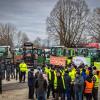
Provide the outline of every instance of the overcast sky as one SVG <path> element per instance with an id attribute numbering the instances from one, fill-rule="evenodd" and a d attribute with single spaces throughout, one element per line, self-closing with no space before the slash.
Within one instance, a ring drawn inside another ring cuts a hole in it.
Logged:
<path id="1" fill-rule="evenodd" d="M 0 23 L 11 23 L 15 25 L 18 31 L 19 30 L 20 30 L 27 33 L 30 39 L 33 40 L 38 36 L 42 38 L 42 39 L 46 38 L 47 34 L 46 36 L 46 21 L 47 15 L 48 17 L 50 13 L 54 6 L 58 0 L 0 0 Z M 89 2 L 88 3 L 89 7 L 93 9 L 93 8 L 100 7 L 100 0 L 85 0 Z"/>

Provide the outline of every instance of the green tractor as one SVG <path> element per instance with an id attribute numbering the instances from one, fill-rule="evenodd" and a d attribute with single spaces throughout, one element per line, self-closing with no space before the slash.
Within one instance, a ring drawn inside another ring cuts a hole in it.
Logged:
<path id="1" fill-rule="evenodd" d="M 40 48 L 37 49 L 37 54 L 38 56 L 37 61 L 38 65 L 45 65 L 45 50 Z"/>

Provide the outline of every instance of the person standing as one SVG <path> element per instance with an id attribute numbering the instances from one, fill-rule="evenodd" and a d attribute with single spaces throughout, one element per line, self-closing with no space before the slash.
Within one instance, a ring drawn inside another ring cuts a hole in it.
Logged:
<path id="1" fill-rule="evenodd" d="M 1 61 L 0 63 L 0 94 L 2 94 L 2 72 L 1 65 Z"/>
<path id="2" fill-rule="evenodd" d="M 2 75 L 2 79 L 5 79 L 5 71 L 6 69 L 4 59 L 3 61 L 2 59 L 1 64 Z"/>
<path id="3" fill-rule="evenodd" d="M 14 79 L 15 79 L 15 64 L 13 63 L 11 63 L 11 78 Z"/>
<path id="4" fill-rule="evenodd" d="M 30 71 L 28 73 L 28 81 L 29 93 L 29 99 L 33 99 L 34 100 L 34 86 L 35 82 L 34 69 L 30 69 Z"/>
<path id="5" fill-rule="evenodd" d="M 81 74 L 84 80 L 85 81 L 87 77 L 86 73 L 86 69 L 82 69 L 82 73 Z"/>
<path id="6" fill-rule="evenodd" d="M 36 81 L 39 77 L 39 72 L 38 70 L 35 74 L 35 79 Z M 35 95 L 37 99 L 37 91 L 35 91 Z"/>
<path id="7" fill-rule="evenodd" d="M 11 64 L 9 60 L 6 65 L 6 80 L 9 81 L 10 81 L 11 71 Z"/>
<path id="8" fill-rule="evenodd" d="M 52 68 L 48 73 L 48 80 L 49 82 L 47 94 L 47 98 L 49 98 L 50 94 L 50 89 L 52 91 L 52 95 L 54 99 L 55 98 L 54 87 L 54 70 Z"/>
<path id="9" fill-rule="evenodd" d="M 21 64 L 20 62 L 19 68 L 20 66 L 20 83 L 23 81 L 24 82 L 25 82 L 26 74 L 27 70 L 28 71 L 27 65 L 23 60 Z M 22 79 L 23 79 L 23 80 L 22 80 Z"/>
<path id="10" fill-rule="evenodd" d="M 99 79 L 97 74 L 97 70 L 94 70 L 93 73 L 94 74 L 93 77 L 93 82 L 94 84 L 92 94 L 94 100 L 98 100 L 98 93 L 99 83 Z"/>
<path id="11" fill-rule="evenodd" d="M 37 98 L 39 100 L 46 100 L 46 96 L 47 88 L 47 82 L 44 78 L 42 73 L 39 73 L 39 77 L 36 79 L 35 86 L 36 90 L 37 94 L 36 92 Z"/>
<path id="12" fill-rule="evenodd" d="M 67 71 L 66 70 L 64 75 L 65 85 L 65 89 L 66 87 L 65 92 L 65 98 L 66 96 L 67 94 L 67 100 L 71 100 L 71 77 L 69 76 L 69 72 Z"/>
<path id="13" fill-rule="evenodd" d="M 19 62 L 16 62 L 15 66 L 16 72 L 16 80 L 18 80 L 18 75 L 19 77 L 19 81 L 20 79 L 20 73 Z"/>
<path id="14" fill-rule="evenodd" d="M 86 100 L 92 100 L 92 94 L 93 86 L 93 82 L 91 78 L 91 76 L 88 76 L 86 80 L 85 79 L 84 89 L 84 93 L 86 97 Z"/>
<path id="15" fill-rule="evenodd" d="M 69 70 L 69 75 L 71 78 L 71 98 L 74 100 L 75 100 L 74 85 L 74 83 L 76 72 L 76 68 L 75 70 L 74 66 L 69 66 L 72 68 L 67 70 Z"/>
<path id="16" fill-rule="evenodd" d="M 75 100 L 82 100 L 83 95 L 82 97 L 83 94 L 84 86 L 84 80 L 82 76 L 80 75 L 80 71 L 77 71 L 75 80 L 74 81 L 75 96 Z"/>
<path id="17" fill-rule="evenodd" d="M 62 75 L 61 74 L 59 71 L 55 74 L 54 87 L 55 91 L 56 95 L 55 94 L 55 99 L 59 100 L 59 95 L 61 98 L 61 100 L 64 100 L 65 88 L 64 76 Z"/>

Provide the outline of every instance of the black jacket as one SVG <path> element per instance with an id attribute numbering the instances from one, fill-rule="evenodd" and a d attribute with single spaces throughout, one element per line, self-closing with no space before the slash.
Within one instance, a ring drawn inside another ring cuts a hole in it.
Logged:
<path id="1" fill-rule="evenodd" d="M 64 91 L 63 83 L 62 78 L 61 76 L 57 76 L 57 90 L 56 91 L 60 93 L 63 93 Z"/>
<path id="2" fill-rule="evenodd" d="M 66 90 L 68 88 L 70 88 L 71 84 L 71 77 L 67 74 L 65 72 L 64 78 Z"/>
<path id="3" fill-rule="evenodd" d="M 35 75 L 34 77 L 33 72 L 29 71 L 28 74 L 28 86 L 30 86 L 34 87 L 35 81 Z"/>

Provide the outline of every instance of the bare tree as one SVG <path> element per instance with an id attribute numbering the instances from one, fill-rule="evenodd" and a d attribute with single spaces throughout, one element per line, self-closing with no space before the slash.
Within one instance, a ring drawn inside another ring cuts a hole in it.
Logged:
<path id="1" fill-rule="evenodd" d="M 22 38 L 22 44 L 24 44 L 24 43 L 29 41 L 29 39 L 26 33 L 23 33 Z"/>
<path id="2" fill-rule="evenodd" d="M 16 39 L 15 38 L 15 43 L 17 47 L 21 47 L 25 42 L 29 41 L 29 39 L 26 33 L 24 33 L 20 31 L 16 33 L 15 37 Z"/>
<path id="3" fill-rule="evenodd" d="M 91 36 L 91 40 L 93 40 L 90 42 L 95 42 L 100 43 L 100 8 L 96 8 L 96 10 L 95 8 L 92 15 L 93 16 L 89 18 L 91 19 L 87 22 L 90 23 L 88 25 L 89 35 Z"/>
<path id="4" fill-rule="evenodd" d="M 20 31 L 18 33 L 14 25 L 9 23 L 5 24 L 2 24 L 1 22 L 0 27 L 0 45 L 10 45 L 12 47 L 15 45 L 20 46 L 24 44 L 25 42 L 29 41 L 29 40 L 28 36 L 24 33 Z"/>
<path id="5" fill-rule="evenodd" d="M 59 0 L 50 14 L 50 17 L 47 18 L 47 32 L 49 36 L 50 37 L 56 41 L 60 42 L 60 45 L 63 45 L 67 47 L 71 47 L 76 46 L 80 43 L 82 35 L 85 30 L 87 19 L 88 14 L 89 10 L 87 5 L 85 1 L 86 0 Z"/>
<path id="6" fill-rule="evenodd" d="M 41 46 L 41 41 L 42 41 L 40 37 L 37 37 L 34 41 L 34 43 L 33 41 L 34 46 L 39 47 Z"/>
<path id="7" fill-rule="evenodd" d="M 22 34 L 24 34 L 20 31 L 16 33 L 15 38 L 15 46 L 20 47 L 22 42 Z"/>
<path id="8" fill-rule="evenodd" d="M 10 23 L 6 24 L 2 24 L 1 22 L 0 27 L 0 45 L 11 45 L 9 46 L 13 47 L 13 42 L 16 28 L 15 27 L 13 24 L 8 24 Z"/>

